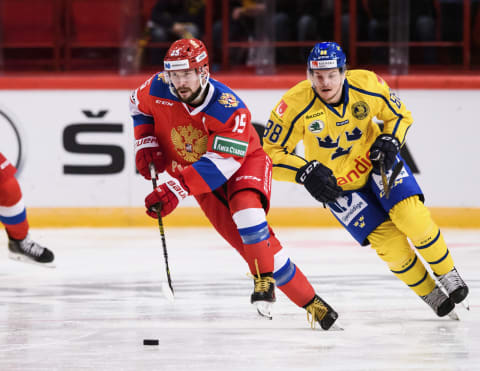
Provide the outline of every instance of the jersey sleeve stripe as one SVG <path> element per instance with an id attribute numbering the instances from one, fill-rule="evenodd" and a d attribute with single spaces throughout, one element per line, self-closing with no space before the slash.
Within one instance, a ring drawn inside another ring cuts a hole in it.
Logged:
<path id="1" fill-rule="evenodd" d="M 295 117 L 291 124 L 287 134 L 285 138 L 281 144 L 282 147 L 285 146 L 285 145 L 289 138 L 293 130 L 295 124 L 301 116 L 309 110 L 313 105 L 316 98 L 316 96 L 314 96 L 314 97 L 310 103 Z"/>
<path id="2" fill-rule="evenodd" d="M 226 181 L 228 179 L 240 168 L 241 164 L 232 157 L 224 157 L 216 153 L 212 152 L 208 152 L 202 157 L 210 161 L 215 167 L 225 178 Z M 212 188 L 215 189 L 217 188 Z"/>
<path id="3" fill-rule="evenodd" d="M 154 120 L 152 116 L 145 115 L 141 114 L 137 114 L 137 115 L 132 116 L 134 127 L 145 124 L 154 124 Z"/>
<path id="4" fill-rule="evenodd" d="M 283 164 L 273 164 L 273 167 L 283 168 L 289 170 L 291 170 L 296 172 L 300 169 L 292 166 L 291 166 Z"/>
<path id="5" fill-rule="evenodd" d="M 203 180 L 209 187 L 211 191 L 215 190 L 227 181 L 227 178 L 223 175 L 212 161 L 207 158 L 203 157 L 192 165 L 192 166 L 200 176 Z"/>
<path id="6" fill-rule="evenodd" d="M 183 173 L 186 184 L 190 189 L 191 193 L 196 194 L 213 191 L 223 184 L 241 167 L 240 163 L 230 157 L 226 158 L 212 152 L 208 152 L 203 156 Z M 208 190 L 202 185 L 208 185 Z"/>

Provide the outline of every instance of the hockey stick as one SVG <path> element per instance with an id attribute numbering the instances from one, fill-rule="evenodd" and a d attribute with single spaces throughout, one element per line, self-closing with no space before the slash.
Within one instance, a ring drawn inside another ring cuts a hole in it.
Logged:
<path id="1" fill-rule="evenodd" d="M 162 282 L 162 292 L 168 300 L 173 301 L 174 299 L 174 291 L 172 285 L 169 267 L 168 260 L 168 255 L 167 251 L 165 235 L 163 223 L 160 211 L 156 210 L 158 221 L 159 229 L 161 237 L 163 250 L 166 273 L 168 284 L 166 282 Z M 149 165 L 151 177 L 153 188 L 155 190 L 157 186 L 156 177 L 156 171 L 155 166 L 152 162 Z"/>
<path id="2" fill-rule="evenodd" d="M 389 180 L 388 179 L 385 170 L 385 169 L 383 158 L 383 156 L 380 162 L 380 171 L 385 195 L 388 200 L 390 193 L 390 192 L 394 184 L 397 177 L 403 168 L 404 164 L 403 161 L 399 161 L 395 166 L 393 169 L 392 173 Z"/>

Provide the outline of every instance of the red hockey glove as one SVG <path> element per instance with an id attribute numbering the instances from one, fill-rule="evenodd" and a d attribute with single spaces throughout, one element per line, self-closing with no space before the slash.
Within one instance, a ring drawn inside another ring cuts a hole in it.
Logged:
<path id="1" fill-rule="evenodd" d="M 172 179 L 158 186 L 153 192 L 146 196 L 145 201 L 145 205 L 147 209 L 146 213 L 153 218 L 158 218 L 157 212 L 159 211 L 162 217 L 164 217 L 171 213 L 178 205 L 180 201 L 188 196 L 189 192 L 187 187 L 176 179 Z"/>
<path id="2" fill-rule="evenodd" d="M 149 163 L 154 162 L 157 173 L 165 171 L 166 166 L 165 159 L 161 151 L 157 141 L 157 138 L 153 136 L 146 136 L 148 137 L 141 138 L 135 141 L 135 156 L 136 166 L 140 174 L 146 179 L 150 180 L 151 178 L 149 167 Z"/>

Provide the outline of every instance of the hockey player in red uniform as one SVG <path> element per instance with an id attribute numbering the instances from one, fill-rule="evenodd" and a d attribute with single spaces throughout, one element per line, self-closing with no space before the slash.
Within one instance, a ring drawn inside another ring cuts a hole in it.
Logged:
<path id="1" fill-rule="evenodd" d="M 148 215 L 156 219 L 158 207 L 163 218 L 176 208 L 180 201 L 190 195 L 194 196 L 204 213 L 220 235 L 232 245 L 246 261 L 254 278 L 254 290 L 251 296 L 251 302 L 256 305 L 259 313 L 271 317 L 271 305 L 275 300 L 275 285 L 297 305 L 306 309 L 307 317 L 313 328 L 317 321 L 323 329 L 329 330 L 339 315 L 322 299 L 315 292 L 312 286 L 297 266 L 291 261 L 266 220 L 271 192 L 271 161 L 262 148 L 257 134 L 251 122 L 251 115 L 245 104 L 232 90 L 209 76 L 208 55 L 203 43 L 196 39 L 182 39 L 174 42 L 169 49 L 164 60 L 164 72 L 154 75 L 132 93 L 130 107 L 134 125 L 136 166 L 141 175 L 150 180 L 149 164 L 154 163 L 158 173 L 165 171 L 173 178 L 159 186 L 144 199 Z"/>
<path id="2" fill-rule="evenodd" d="M 16 260 L 43 265 L 44 266 L 53 267 L 54 254 L 48 249 L 31 240 L 29 236 L 29 226 L 26 214 L 26 211 L 19 183 L 15 177 L 16 169 L 4 155 L 0 152 L 0 221 L 5 227 L 9 240 L 8 245 L 10 258 Z"/>

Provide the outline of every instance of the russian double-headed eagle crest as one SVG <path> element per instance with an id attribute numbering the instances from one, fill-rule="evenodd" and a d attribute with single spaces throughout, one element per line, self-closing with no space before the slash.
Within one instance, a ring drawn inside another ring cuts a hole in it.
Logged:
<path id="1" fill-rule="evenodd" d="M 233 94 L 229 93 L 222 93 L 222 94 L 218 100 L 220 104 L 221 104 L 228 108 L 237 107 L 239 104 L 238 100 L 236 98 Z"/>
<path id="2" fill-rule="evenodd" d="M 187 162 L 191 163 L 195 162 L 206 152 L 208 137 L 202 130 L 195 128 L 191 125 L 185 126 L 180 126 L 171 130 L 171 140 L 178 154 Z"/>

